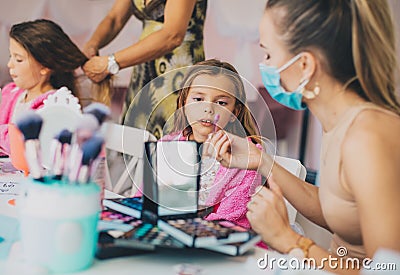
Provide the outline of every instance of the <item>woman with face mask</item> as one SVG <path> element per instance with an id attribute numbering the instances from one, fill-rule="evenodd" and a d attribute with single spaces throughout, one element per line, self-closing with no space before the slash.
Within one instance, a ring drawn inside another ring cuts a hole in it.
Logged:
<path id="1" fill-rule="evenodd" d="M 317 117 L 323 127 L 323 134 L 320 164 L 320 188 L 300 180 L 275 163 L 272 157 L 262 152 L 245 139 L 220 131 L 209 137 L 205 152 L 213 155 L 225 166 L 259 170 L 268 180 L 269 188 L 260 188 L 249 202 L 247 216 L 254 230 L 260 234 L 268 245 L 279 252 L 292 254 L 301 258 L 313 258 L 319 267 L 342 273 L 357 272 L 379 247 L 400 251 L 399 233 L 400 229 L 400 186 L 399 182 L 400 176 L 400 106 L 395 93 L 396 60 L 394 31 L 388 3 L 384 0 L 339 0 L 331 1 L 309 0 L 268 0 L 260 26 L 260 44 L 265 52 L 265 59 L 260 68 L 264 85 L 274 99 L 284 105 L 296 110 L 307 108 Z M 333 233 L 330 250 L 326 251 L 311 240 L 296 233 L 290 228 L 283 196 L 304 216 Z M 334 267 L 324 260 L 330 257 L 358 259 L 358 264 L 350 268 Z"/>

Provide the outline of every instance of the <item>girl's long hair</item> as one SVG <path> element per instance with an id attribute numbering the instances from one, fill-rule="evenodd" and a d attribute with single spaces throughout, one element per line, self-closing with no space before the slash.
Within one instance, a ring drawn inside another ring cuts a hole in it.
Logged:
<path id="1" fill-rule="evenodd" d="M 45 67 L 51 70 L 50 83 L 56 90 L 65 85 L 75 96 L 81 99 L 80 93 L 77 84 L 77 78 L 75 75 L 75 70 L 83 65 L 88 59 L 72 41 L 67 34 L 63 31 L 61 27 L 52 21 L 44 19 L 40 19 L 33 21 L 28 21 L 13 25 L 9 33 L 10 37 L 23 46 L 26 51 L 38 62 Z M 102 92 L 100 93 L 103 98 L 99 100 L 105 103 L 109 102 L 110 88 L 110 82 L 108 78 L 98 85 Z"/>

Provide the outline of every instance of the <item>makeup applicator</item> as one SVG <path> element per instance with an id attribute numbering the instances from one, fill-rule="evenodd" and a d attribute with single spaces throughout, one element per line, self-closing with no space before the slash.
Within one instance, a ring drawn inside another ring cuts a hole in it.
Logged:
<path id="1" fill-rule="evenodd" d="M 16 122 L 17 127 L 21 131 L 24 136 L 25 144 L 25 154 L 26 160 L 28 164 L 30 173 L 32 177 L 36 180 L 40 181 L 44 181 L 43 175 L 43 171 L 41 163 L 41 156 L 40 147 L 39 136 L 43 122 L 43 120 L 40 115 L 39 115 L 33 111 L 28 111 L 21 115 Z"/>
<path id="2" fill-rule="evenodd" d="M 81 148 L 82 152 L 82 157 L 81 166 L 77 177 L 77 181 L 80 183 L 88 183 L 91 177 L 91 168 L 94 161 L 99 155 L 101 151 L 104 141 L 102 137 L 98 135 L 93 135 L 90 139 L 83 143 Z"/>

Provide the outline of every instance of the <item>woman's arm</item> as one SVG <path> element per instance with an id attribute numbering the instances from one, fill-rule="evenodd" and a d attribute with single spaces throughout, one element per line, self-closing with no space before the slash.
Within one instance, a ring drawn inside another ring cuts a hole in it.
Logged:
<path id="1" fill-rule="evenodd" d="M 203 151 L 212 156 L 217 151 L 216 159 L 220 160 L 221 164 L 226 167 L 235 167 L 243 169 L 251 169 L 256 170 L 268 179 L 272 170 L 277 183 L 282 190 L 285 198 L 303 215 L 315 223 L 329 230 L 322 213 L 318 193 L 318 188 L 301 180 L 273 161 L 271 157 L 264 152 L 259 150 L 254 144 L 246 139 L 219 130 L 211 139 L 206 142 Z"/>
<path id="2" fill-rule="evenodd" d="M 343 165 L 343 174 L 350 191 L 354 194 L 359 213 L 362 235 L 367 255 L 372 258 L 377 249 L 382 247 L 400 251 L 399 233 L 400 229 L 400 201 L 399 197 L 400 191 L 400 145 L 399 141 L 400 131 L 400 119 L 377 111 L 364 111 L 357 119 L 349 130 L 342 147 Z"/>
<path id="3" fill-rule="evenodd" d="M 112 41 L 122 29 L 131 16 L 132 14 L 132 0 L 116 0 L 113 6 L 104 19 L 102 20 L 89 40 L 83 47 L 83 51 L 88 58 L 95 56 L 98 52 L 98 50 L 102 48 Z"/>
<path id="4" fill-rule="evenodd" d="M 261 235 L 262 239 L 271 247 L 281 253 L 288 253 L 295 247 L 298 242 L 300 235 L 292 230 L 289 224 L 285 203 L 284 203 L 282 191 L 275 181 L 275 174 L 269 178 L 270 189 L 264 188 L 259 189 L 248 204 L 248 211 L 247 216 L 254 231 Z M 332 255 L 322 248 L 314 244 L 308 248 L 308 255 L 303 255 L 310 259 L 304 261 L 305 264 L 310 263 L 316 269 L 322 269 L 332 271 L 341 274 L 358 274 L 359 268 L 351 269 L 345 268 L 334 268 L 334 264 L 338 264 L 338 260 L 330 264 L 329 257 L 338 259 L 338 255 Z"/>
<path id="5" fill-rule="evenodd" d="M 123 68 L 142 63 L 159 57 L 169 52 L 170 52 L 181 44 L 185 36 L 189 22 L 195 6 L 196 0 L 168 0 L 166 3 L 164 13 L 164 23 L 163 28 L 151 34 L 142 40 L 127 48 L 117 52 L 115 54 L 116 59 L 121 68 Z"/>
<path id="6" fill-rule="evenodd" d="M 186 32 L 196 1 L 197 0 L 168 0 L 166 3 L 164 13 L 164 23 L 163 28 L 151 34 L 145 38 L 130 46 L 114 53 L 117 62 L 121 69 L 152 60 L 153 60 L 170 52 L 181 44 L 185 36 Z M 93 81 L 98 82 L 105 78 L 108 74 L 107 68 L 108 58 L 107 56 L 102 56 L 100 57 L 92 57 L 83 67 L 85 72 Z"/>
<path id="7" fill-rule="evenodd" d="M 300 179 L 275 162 L 272 164 L 272 160 L 270 156 L 264 154 L 262 158 L 261 167 L 260 172 L 269 174 L 272 165 L 272 172 L 277 183 L 282 190 L 284 196 L 297 210 L 299 212 L 308 219 L 318 225 L 328 230 L 330 230 L 323 215 L 318 192 L 319 188 Z M 269 176 L 262 174 L 266 177 Z"/>

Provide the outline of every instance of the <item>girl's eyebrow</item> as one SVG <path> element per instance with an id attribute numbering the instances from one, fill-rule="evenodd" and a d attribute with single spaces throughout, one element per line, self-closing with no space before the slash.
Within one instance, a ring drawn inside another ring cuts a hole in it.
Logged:
<path id="1" fill-rule="evenodd" d="M 234 102 L 235 98 L 236 97 L 230 96 L 221 96 L 223 95 L 214 97 L 214 100 L 220 100 L 231 101 L 233 100 Z"/>
<path id="2" fill-rule="evenodd" d="M 228 99 L 234 98 L 234 96 L 226 95 L 219 95 L 215 97 L 218 98 L 230 98 Z"/>
<path id="3" fill-rule="evenodd" d="M 199 91 L 197 91 L 196 88 L 192 88 L 190 92 L 192 94 L 198 94 L 203 95 L 206 93 Z"/>
<path id="4" fill-rule="evenodd" d="M 15 56 L 16 57 L 20 57 L 20 58 L 24 57 L 24 56 L 18 53 L 17 53 L 13 52 L 15 53 L 10 54 L 12 53 L 9 54 Z"/>
<path id="5" fill-rule="evenodd" d="M 214 97 L 219 99 L 221 98 L 234 99 L 236 98 L 232 95 L 217 95 Z M 205 95 L 206 93 L 199 91 L 194 90 L 189 94 L 194 95 Z"/>

